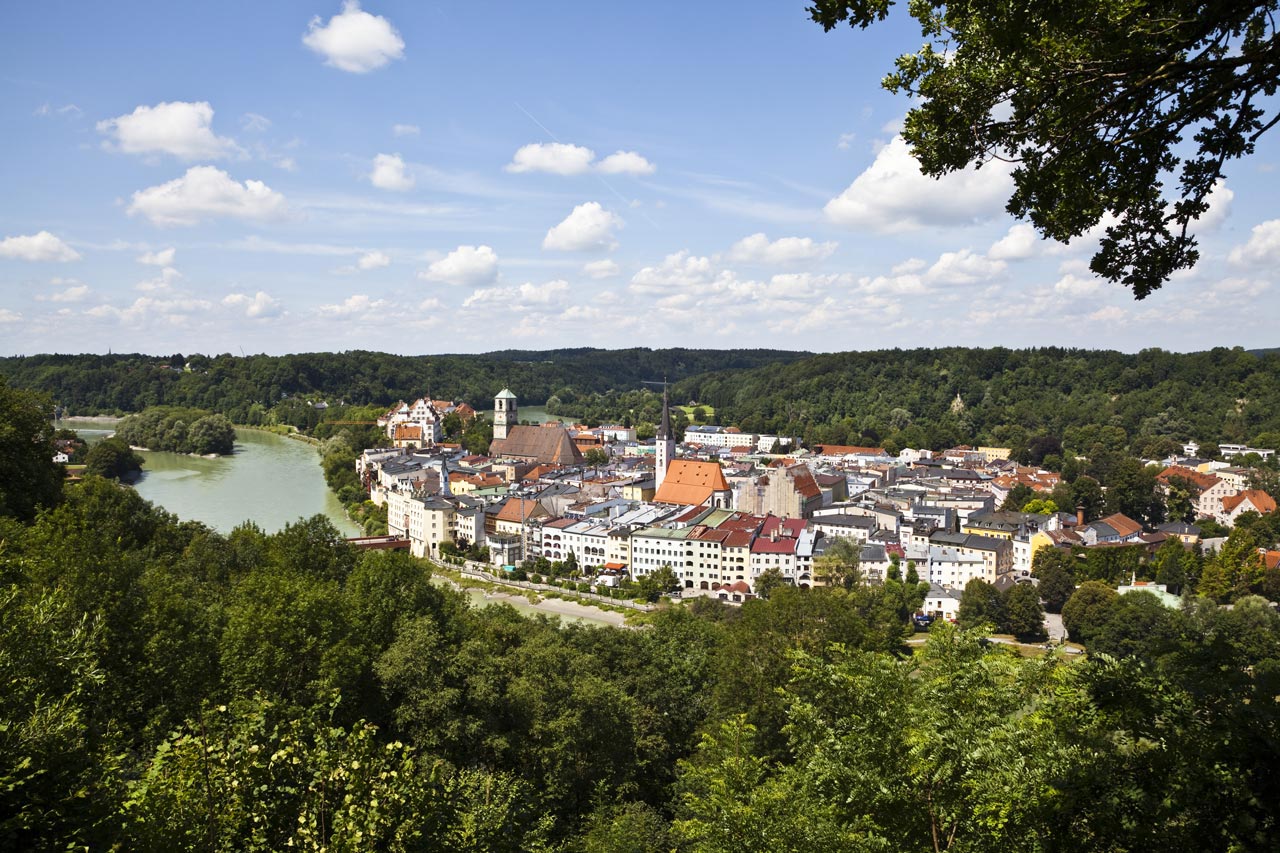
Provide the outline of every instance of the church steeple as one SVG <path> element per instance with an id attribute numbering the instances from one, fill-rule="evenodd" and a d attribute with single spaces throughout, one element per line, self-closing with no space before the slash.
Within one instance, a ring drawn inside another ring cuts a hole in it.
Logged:
<path id="1" fill-rule="evenodd" d="M 655 488 L 661 488 L 667 470 L 675 454 L 675 444 L 672 434 L 668 395 L 666 386 L 664 382 L 662 415 L 655 441 Z"/>

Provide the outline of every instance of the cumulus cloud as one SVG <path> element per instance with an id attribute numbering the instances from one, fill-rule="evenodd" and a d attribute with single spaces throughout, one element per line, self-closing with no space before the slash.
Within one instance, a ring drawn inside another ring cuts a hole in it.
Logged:
<path id="1" fill-rule="evenodd" d="M 583 270 L 584 274 L 593 279 L 602 279 L 616 276 L 620 270 L 619 266 L 615 262 L 610 259 L 605 259 L 591 262 L 584 265 Z"/>
<path id="2" fill-rule="evenodd" d="M 588 172 L 595 155 L 592 150 L 585 147 L 556 142 L 557 143 L 536 143 L 523 146 L 516 151 L 511 162 L 505 168 L 508 172 L 519 173 L 540 171 L 560 175 L 573 175 Z"/>
<path id="3" fill-rule="evenodd" d="M 660 265 L 641 268 L 631 279 L 632 289 L 642 293 L 655 293 L 675 289 L 685 289 L 710 282 L 715 272 L 709 257 L 691 255 L 686 249 L 667 255 Z"/>
<path id="4" fill-rule="evenodd" d="M 136 323 L 155 318 L 177 325 L 184 324 L 191 314 L 207 312 L 213 308 L 213 304 L 206 300 L 188 297 L 161 298 L 143 296 L 137 298 L 129 307 L 121 308 L 108 304 L 99 305 L 85 311 L 87 315 L 100 318 L 113 318 L 126 323 Z"/>
<path id="5" fill-rule="evenodd" d="M 1216 181 L 1206 200 L 1208 208 L 1195 223 L 1196 229 L 1201 232 L 1216 230 L 1228 218 L 1235 193 L 1227 187 L 1222 180 Z"/>
<path id="6" fill-rule="evenodd" d="M 225 172 L 212 166 L 197 166 L 189 169 L 183 177 L 133 193 L 129 214 L 142 214 L 158 225 L 193 225 L 207 217 L 227 217 L 251 219 L 268 219 L 281 217 L 287 209 L 284 197 L 261 181 L 249 180 L 241 183 L 234 180 Z"/>
<path id="7" fill-rule="evenodd" d="M 39 301 L 45 301 L 59 303 L 72 303 L 81 301 L 90 293 L 90 287 L 75 279 L 54 278 L 49 281 L 52 286 L 62 288 L 57 292 L 46 294 L 36 294 L 35 299 Z"/>
<path id="8" fill-rule="evenodd" d="M 562 301 L 567 296 L 569 289 L 568 282 L 561 280 L 555 280 L 540 284 L 527 282 L 516 287 L 499 287 L 478 289 L 463 302 L 462 308 L 499 307 L 507 311 L 517 311 L 537 306 L 545 306 Z"/>
<path id="9" fill-rule="evenodd" d="M 170 247 L 165 249 L 154 252 L 147 252 L 141 255 L 136 258 L 137 262 L 143 264 L 165 267 L 173 265 L 176 253 L 176 248 Z"/>
<path id="10" fill-rule="evenodd" d="M 656 170 L 656 166 L 638 153 L 633 151 L 624 151 L 620 150 L 605 158 L 596 165 L 597 170 L 605 174 L 619 174 L 642 175 L 653 174 Z"/>
<path id="11" fill-rule="evenodd" d="M 406 165 L 399 154 L 378 154 L 374 159 L 370 180 L 374 186 L 383 189 L 397 191 L 405 191 L 413 187 L 415 182 L 414 177 L 406 172 Z"/>
<path id="12" fill-rule="evenodd" d="M 823 210 L 830 220 L 845 227 L 864 228 L 886 233 L 903 232 L 934 225 L 963 225 L 983 220 L 1000 212 L 1012 187 L 1009 166 L 996 160 L 979 169 L 970 168 L 935 179 L 924 176 L 902 137 L 897 136 L 879 152 L 875 160 L 843 193 L 829 201 Z"/>
<path id="13" fill-rule="evenodd" d="M 1004 261 L 991 259 L 982 255 L 975 254 L 967 248 L 956 252 L 943 253 L 929 269 L 925 276 L 932 283 L 943 285 L 959 285 L 972 284 L 992 279 L 1004 272 L 1006 265 Z"/>
<path id="14" fill-rule="evenodd" d="M 505 169 L 511 173 L 543 172 L 565 176 L 582 174 L 594 170 L 604 174 L 618 174 L 647 175 L 656 172 L 656 166 L 637 152 L 620 150 L 599 161 L 595 161 L 595 152 L 587 147 L 564 143 L 531 143 L 519 148 Z"/>
<path id="15" fill-rule="evenodd" d="M 363 11 L 356 0 L 346 0 L 341 13 L 331 18 L 327 24 L 323 24 L 319 16 L 313 17 L 302 40 L 304 45 L 325 58 L 325 64 L 353 73 L 364 73 L 383 67 L 393 60 L 403 58 L 405 42 L 386 18 Z"/>
<path id="16" fill-rule="evenodd" d="M 1234 266 L 1251 266 L 1274 265 L 1280 262 L 1280 219 L 1273 219 L 1257 224 L 1251 231 L 1250 237 L 1246 243 L 1235 247 L 1229 252 L 1228 261 Z"/>
<path id="17" fill-rule="evenodd" d="M 23 316 L 19 313 L 8 309 L 0 308 L 0 323 L 8 324 L 20 322 Z"/>
<path id="18" fill-rule="evenodd" d="M 361 270 L 365 271 L 385 267 L 389 265 L 391 261 L 390 257 L 383 252 L 374 250 L 366 253 L 361 256 L 357 262 L 357 267 Z"/>
<path id="19" fill-rule="evenodd" d="M 30 261 L 47 261 L 66 262 L 79 260 L 81 256 L 61 239 L 50 232 L 42 230 L 36 234 L 6 237 L 0 241 L 0 257 Z"/>
<path id="20" fill-rule="evenodd" d="M 97 131 L 109 136 L 103 147 L 127 153 L 142 154 L 169 154 L 182 160 L 215 159 L 237 153 L 239 149 L 232 139 L 215 135 L 211 127 L 214 111 L 208 102 L 175 102 L 162 102 L 154 106 L 138 106 L 132 113 L 97 122 Z"/>
<path id="21" fill-rule="evenodd" d="M 564 251 L 578 251 L 598 249 L 611 250 L 618 246 L 612 230 L 625 226 L 623 220 L 615 214 L 605 209 L 597 202 L 588 202 L 577 206 L 562 222 L 548 230 L 543 242 L 543 248 Z"/>
<path id="22" fill-rule="evenodd" d="M 427 270 L 420 273 L 418 277 L 428 280 L 460 285 L 474 286 L 491 282 L 496 278 L 498 269 L 498 257 L 492 248 L 486 245 L 477 246 L 461 245 L 445 257 L 430 264 Z"/>
<path id="23" fill-rule="evenodd" d="M 341 303 L 319 305 L 316 310 L 322 316 L 331 318 L 350 319 L 364 318 L 380 312 L 389 305 L 385 300 L 374 300 L 364 293 L 350 296 Z"/>
<path id="24" fill-rule="evenodd" d="M 1017 223 L 1010 228 L 1006 235 L 991 246 L 986 255 L 995 260 L 1020 260 L 1032 257 L 1036 252 L 1041 241 L 1033 226 L 1026 223 Z"/>
<path id="25" fill-rule="evenodd" d="M 730 260 L 771 264 L 783 264 L 825 259 L 833 253 L 839 245 L 835 242 L 815 242 L 812 238 L 786 237 L 770 242 L 766 234 L 757 233 L 736 242 L 729 252 Z"/>
<path id="26" fill-rule="evenodd" d="M 393 133 L 396 137 L 407 137 L 418 136 L 420 133 L 420 129 L 418 126 L 409 124 L 394 124 L 392 129 Z"/>
<path id="27" fill-rule="evenodd" d="M 135 285 L 136 289 L 146 292 L 153 292 L 170 290 L 172 286 L 182 275 L 175 268 L 169 267 L 164 267 L 156 278 L 142 281 Z"/>
<path id="28" fill-rule="evenodd" d="M 262 291 L 258 291 L 253 295 L 242 293 L 231 293 L 222 300 L 224 306 L 235 310 L 242 311 L 246 317 L 253 319 L 263 319 L 275 316 L 281 313 L 281 307 L 277 299 Z"/>

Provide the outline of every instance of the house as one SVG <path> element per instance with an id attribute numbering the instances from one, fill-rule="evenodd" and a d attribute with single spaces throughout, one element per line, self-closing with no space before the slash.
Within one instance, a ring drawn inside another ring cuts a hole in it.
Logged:
<path id="1" fill-rule="evenodd" d="M 1164 534 L 1168 538 L 1176 538 L 1188 545 L 1193 545 L 1200 541 L 1200 528 L 1195 525 L 1187 524 L 1183 522 L 1169 522 L 1158 526 L 1157 531 Z"/>
<path id="2" fill-rule="evenodd" d="M 929 591 L 922 607 L 924 613 L 936 619 L 943 619 L 950 622 L 955 622 L 957 617 L 962 594 L 962 590 L 949 588 L 936 583 L 931 582 Z"/>
<path id="3" fill-rule="evenodd" d="M 1264 491 L 1256 489 L 1247 489 L 1236 494 L 1221 498 L 1221 508 L 1214 516 L 1222 525 L 1233 526 L 1242 513 L 1253 511 L 1261 515 L 1276 511 L 1276 501 Z"/>
<path id="4" fill-rule="evenodd" d="M 978 577 L 992 584 L 1012 574 L 1014 563 L 1013 543 L 1009 540 L 971 534 L 936 531 L 929 537 L 929 581 L 962 587 L 973 577 Z M 953 575 L 955 580 L 942 580 Z M 935 554 L 934 547 L 942 549 Z"/>
<path id="5" fill-rule="evenodd" d="M 758 515 L 774 515 L 790 518 L 809 518 L 823 503 L 822 491 L 813 473 L 805 463 L 791 465 L 772 469 L 756 478 L 741 481 L 735 491 L 735 508 L 743 512 Z"/>
<path id="6" fill-rule="evenodd" d="M 729 507 L 731 491 L 718 462 L 683 459 L 672 459 L 655 493 L 654 498 L 655 503 L 698 507 L 702 506 Z"/>

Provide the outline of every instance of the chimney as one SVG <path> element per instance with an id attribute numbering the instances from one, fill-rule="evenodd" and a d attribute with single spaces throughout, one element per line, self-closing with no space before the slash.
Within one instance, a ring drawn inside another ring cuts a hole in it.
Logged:
<path id="1" fill-rule="evenodd" d="M 1077 505 L 1076 510 L 1076 522 L 1077 526 L 1083 526 L 1085 523 L 1085 509 L 1083 505 Z"/>

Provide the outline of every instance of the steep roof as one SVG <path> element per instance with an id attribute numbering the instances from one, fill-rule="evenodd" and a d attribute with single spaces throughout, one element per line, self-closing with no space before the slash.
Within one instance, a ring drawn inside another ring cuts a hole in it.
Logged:
<path id="1" fill-rule="evenodd" d="M 513 497 L 508 498 L 496 515 L 497 520 L 520 523 L 524 522 L 535 516 L 535 514 L 548 515 L 537 499 L 527 498 L 522 499 Z"/>
<path id="2" fill-rule="evenodd" d="M 654 497 L 654 502 L 692 506 L 700 506 L 710 500 L 715 492 L 728 491 L 730 487 L 725 479 L 720 465 L 716 462 L 682 459 L 677 459 L 670 463 L 662 483 Z"/>
<path id="3" fill-rule="evenodd" d="M 583 456 L 565 429 L 523 425 L 511 426 L 507 439 L 494 439 L 489 450 L 491 456 L 512 457 L 543 464 L 568 465 L 583 465 Z"/>
<path id="4" fill-rule="evenodd" d="M 1260 514 L 1266 514 L 1275 511 L 1277 507 L 1276 502 L 1264 491 L 1250 488 L 1235 495 L 1222 498 L 1223 510 L 1229 513 L 1234 511 L 1246 498 Z"/>
<path id="5" fill-rule="evenodd" d="M 1181 477 L 1192 483 L 1202 491 L 1207 491 L 1219 482 L 1219 477 L 1182 466 L 1174 465 L 1167 468 L 1157 475 L 1157 482 L 1167 485 L 1171 477 Z"/>
<path id="6" fill-rule="evenodd" d="M 1141 524 L 1120 513 L 1116 513 L 1099 520 L 1112 529 L 1123 538 L 1143 532 Z"/>
<path id="7" fill-rule="evenodd" d="M 503 388 L 496 396 L 495 394 L 495 399 L 517 399 L 515 395 L 507 388 Z"/>

